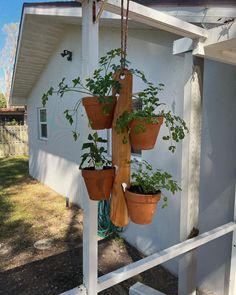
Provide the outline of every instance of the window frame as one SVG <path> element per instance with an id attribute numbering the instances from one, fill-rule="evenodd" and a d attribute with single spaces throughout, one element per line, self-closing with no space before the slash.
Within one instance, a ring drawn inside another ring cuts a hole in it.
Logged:
<path id="1" fill-rule="evenodd" d="M 108 157 L 112 158 L 112 129 L 108 129 L 107 132 L 107 145 Z M 141 149 L 140 154 L 132 153 L 131 154 L 131 160 L 136 160 L 141 161 L 142 159 L 142 151 Z"/>
<path id="2" fill-rule="evenodd" d="M 111 157 L 112 157 L 112 129 L 109 129 L 107 132 L 107 141 L 108 139 L 107 146 L 108 156 Z M 139 154 L 137 153 L 133 153 L 132 150 L 132 146 L 131 149 L 131 160 L 136 160 L 141 161 L 142 159 L 142 151 L 141 149 Z M 135 109 L 135 107 L 136 97 L 132 99 L 132 104 Z"/>
<path id="3" fill-rule="evenodd" d="M 40 136 L 38 136 L 40 140 L 47 141 L 48 139 L 48 129 L 47 114 L 47 109 L 44 107 L 40 107 L 42 108 L 38 108 L 38 135 Z M 41 111 L 45 111 L 46 113 L 46 121 L 41 121 Z M 45 125 L 46 127 L 46 131 L 47 135 L 46 137 L 42 136 L 42 125 Z"/>

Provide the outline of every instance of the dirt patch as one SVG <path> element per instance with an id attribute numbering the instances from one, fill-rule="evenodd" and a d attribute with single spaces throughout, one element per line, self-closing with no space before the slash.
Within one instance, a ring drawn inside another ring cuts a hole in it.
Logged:
<path id="1" fill-rule="evenodd" d="M 47 295 L 59 294 L 82 284 L 82 245 L 83 213 L 81 209 L 75 206 L 66 209 L 66 200 L 50 189 L 29 177 L 27 173 L 27 158 L 10 159 L 0 159 L 0 280 L 0 295 Z M 142 254 L 123 240 L 116 237 L 99 241 L 99 259 L 98 274 L 102 275 L 143 258 Z M 126 295 L 131 285 L 138 281 L 142 282 L 169 295 L 177 295 L 178 284 L 177 279 L 162 267 L 157 267 L 100 293 L 104 295 Z M 34 247 L 35 242 L 44 239 L 50 239 L 52 243 L 48 249 L 40 250 Z"/>
<path id="2" fill-rule="evenodd" d="M 34 256 L 25 256 L 27 263 L 17 267 L 1 272 L 0 273 L 0 294 L 5 295 L 56 295 L 71 289 L 82 284 L 82 248 L 81 239 L 75 240 L 68 245 L 70 249 L 65 251 L 60 252 L 63 248 L 60 247 L 43 251 Z M 124 241 L 122 246 L 117 238 L 99 241 L 99 263 L 98 274 L 102 275 L 133 262 L 144 257 L 141 253 Z M 138 281 L 148 285 L 169 295 L 177 295 L 177 279 L 165 269 L 161 267 L 156 267 L 148 271 L 100 293 L 103 295 L 128 295 L 129 287 Z"/>

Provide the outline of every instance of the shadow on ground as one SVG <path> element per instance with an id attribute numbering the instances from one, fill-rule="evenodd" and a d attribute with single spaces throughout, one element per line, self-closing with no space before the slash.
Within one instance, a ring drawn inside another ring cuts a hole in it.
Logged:
<path id="1" fill-rule="evenodd" d="M 66 210 L 64 202 L 58 195 L 41 186 L 36 190 L 26 190 L 28 184 L 40 185 L 28 176 L 27 159 L 8 158 L 0 160 L 0 251 L 2 245 L 9 246 L 10 252 L 4 254 L 0 253 L 0 295 L 57 295 L 82 284 L 82 240 L 83 218 L 81 209 L 74 207 Z M 118 237 L 99 241 L 99 266 L 98 271 L 100 276 L 143 258 L 140 252 Z M 127 295 L 130 286 L 139 281 L 163 292 L 168 295 L 177 295 L 178 285 L 177 278 L 163 268 L 159 266 L 100 293 L 102 295 Z M 51 249 L 42 251 L 35 249 L 33 245 L 36 240 L 49 237 L 53 237 L 54 243 Z"/>
<path id="2" fill-rule="evenodd" d="M 0 295 L 56 295 L 76 287 L 82 283 L 82 247 L 74 248 L 56 255 L 18 267 L 4 272 L 0 272 Z M 100 293 L 102 295 L 127 295 L 130 286 L 139 281 L 163 292 L 168 295 L 177 295 L 178 284 L 177 279 L 162 267 L 156 267 L 148 271 Z M 99 275 L 102 275 L 137 260 L 141 259 L 142 255 L 135 249 L 125 242 L 123 246 L 117 245 L 112 238 L 99 242 Z"/>
<path id="3" fill-rule="evenodd" d="M 37 261 L 32 262 L 22 266 L 0 273 L 0 294 L 3 295 L 43 295 L 47 295 L 59 294 L 74 287 L 82 282 L 82 260 L 81 249 L 75 248 L 75 249 L 68 251 Z"/>

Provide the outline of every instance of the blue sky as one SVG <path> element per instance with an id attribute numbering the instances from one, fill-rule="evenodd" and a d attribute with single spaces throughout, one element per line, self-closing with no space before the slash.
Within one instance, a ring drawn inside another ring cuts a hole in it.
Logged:
<path id="1" fill-rule="evenodd" d="M 27 1 L 19 0 L 0 0 L 0 52 L 4 45 L 5 39 L 5 35 L 2 31 L 3 26 L 6 24 L 14 22 L 20 22 L 21 13 L 23 4 L 24 2 L 28 3 L 43 2 L 56 2 L 52 0 L 25 0 Z M 1 74 L 2 72 L 0 68 L 0 70 L 0 79 L 2 78 Z"/>
<path id="2" fill-rule="evenodd" d="M 19 0 L 0 0 L 0 49 L 1 49 L 4 43 L 5 36 L 4 35 L 2 31 L 2 26 L 3 28 L 4 24 L 14 22 L 20 22 L 21 13 L 23 4 L 25 2 L 29 3 L 32 2 L 54 2 L 56 1 L 44 0 L 25 0 L 27 1 Z"/>

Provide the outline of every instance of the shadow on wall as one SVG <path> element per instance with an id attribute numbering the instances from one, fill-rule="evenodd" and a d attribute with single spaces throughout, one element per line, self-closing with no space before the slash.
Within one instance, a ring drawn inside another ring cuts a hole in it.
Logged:
<path id="1" fill-rule="evenodd" d="M 201 181 L 200 186 L 201 190 L 200 211 L 201 221 L 200 225 L 202 230 L 209 230 L 224 223 L 231 221 L 233 217 L 234 191 L 236 180 L 236 159 L 235 155 L 236 145 L 236 123 L 235 119 L 236 107 L 235 95 L 236 91 L 235 79 L 236 69 L 235 67 L 212 62 L 208 62 L 208 71 L 210 72 L 205 80 L 205 86 L 203 108 L 202 141 L 201 162 Z"/>
<path id="2" fill-rule="evenodd" d="M 203 119 L 202 130 L 201 172 L 200 187 L 200 202 L 199 223 L 200 231 L 204 232 L 233 220 L 233 216 L 236 176 L 236 159 L 235 155 L 236 147 L 236 123 L 235 119 L 236 107 L 236 102 L 235 98 L 236 88 L 235 80 L 236 72 L 236 68 L 232 66 L 226 65 L 210 61 L 205 62 L 205 69 L 206 73 L 204 83 Z M 227 294 L 228 276 L 231 251 L 231 236 L 228 235 L 217 240 L 202 247 L 198 250 L 199 260 L 198 274 L 200 285 L 207 289 L 215 291 L 218 294 Z"/>
<path id="3" fill-rule="evenodd" d="M 78 205 L 82 206 L 82 201 L 85 194 L 87 195 L 84 184 L 79 167 L 80 166 L 75 163 L 67 160 L 61 157 L 52 154 L 40 149 L 36 150 L 34 149 L 30 149 L 29 170 L 32 176 L 53 189 L 60 194 L 61 194 L 70 198 L 70 202 L 80 204 Z"/>

